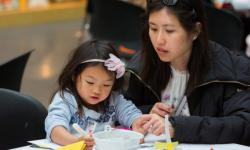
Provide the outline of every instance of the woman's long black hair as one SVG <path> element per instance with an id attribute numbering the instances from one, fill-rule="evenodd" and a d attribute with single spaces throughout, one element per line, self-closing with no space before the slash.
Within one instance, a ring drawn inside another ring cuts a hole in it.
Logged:
<path id="1" fill-rule="evenodd" d="M 196 86 L 203 82 L 209 68 L 210 64 L 210 55 L 208 47 L 207 29 L 205 20 L 204 7 L 201 0 L 177 0 L 177 3 L 173 5 L 168 5 L 166 0 L 148 0 L 146 12 L 146 18 L 145 27 L 142 34 L 143 49 L 142 52 L 143 61 L 144 63 L 141 76 L 143 80 L 147 82 L 159 95 L 162 90 L 165 89 L 171 76 L 171 71 L 169 62 L 164 62 L 160 60 L 155 51 L 151 42 L 149 35 L 149 25 L 148 21 L 151 13 L 158 11 L 162 9 L 167 9 L 177 17 L 181 25 L 185 30 L 188 33 L 194 32 L 196 23 L 198 22 L 202 25 L 200 34 L 194 42 L 190 58 L 188 64 L 188 70 L 190 74 L 188 85 L 186 92 L 188 93 Z"/>

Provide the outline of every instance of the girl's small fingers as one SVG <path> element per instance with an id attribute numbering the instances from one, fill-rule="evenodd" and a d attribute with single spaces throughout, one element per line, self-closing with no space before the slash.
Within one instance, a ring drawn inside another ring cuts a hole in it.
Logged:
<path id="1" fill-rule="evenodd" d="M 88 147 L 93 146 L 96 144 L 93 142 L 85 142 L 85 143 Z"/>
<path id="2" fill-rule="evenodd" d="M 89 146 L 89 148 L 87 145 L 86 150 L 92 150 L 93 148 L 93 146 Z"/>
<path id="3" fill-rule="evenodd" d="M 158 136 L 163 133 L 163 130 L 160 128 L 158 128 L 152 132 L 154 134 Z"/>
<path id="4" fill-rule="evenodd" d="M 157 126 L 162 124 L 162 120 L 160 119 L 163 119 L 159 116 L 155 114 L 154 113 L 151 117 L 151 119 L 143 125 L 143 127 L 146 131 L 147 130 L 151 127 L 153 126 L 157 127 Z"/>
<path id="5" fill-rule="evenodd" d="M 164 130 L 164 125 L 161 120 L 158 119 L 157 118 L 151 128 L 151 132 L 154 134 L 158 134 L 157 135 L 162 133 Z"/>
<path id="6" fill-rule="evenodd" d="M 83 141 L 88 142 L 93 142 L 95 140 L 91 139 L 86 139 Z"/>
<path id="7" fill-rule="evenodd" d="M 147 131 L 142 128 L 138 128 L 133 131 L 135 131 L 140 133 L 145 134 Z"/>
<path id="8" fill-rule="evenodd" d="M 148 131 L 154 134 L 156 130 L 160 129 L 159 128 L 159 125 L 156 123 L 155 125 L 154 123 Z"/>
<path id="9" fill-rule="evenodd" d="M 143 129 L 146 130 L 147 130 L 153 126 L 155 122 L 159 121 L 155 119 L 152 119 L 150 120 L 143 125 Z"/>
<path id="10" fill-rule="evenodd" d="M 87 141 L 93 141 L 94 140 L 93 137 L 87 136 L 89 137 L 85 137 L 84 140 Z"/>
<path id="11" fill-rule="evenodd" d="M 84 140 L 84 141 L 89 143 L 94 142 L 94 140 Z"/>
<path id="12" fill-rule="evenodd" d="M 154 123 L 153 127 L 155 127 L 152 129 L 156 129 L 160 127 L 161 126 L 161 122 L 158 121 L 158 120 Z"/>

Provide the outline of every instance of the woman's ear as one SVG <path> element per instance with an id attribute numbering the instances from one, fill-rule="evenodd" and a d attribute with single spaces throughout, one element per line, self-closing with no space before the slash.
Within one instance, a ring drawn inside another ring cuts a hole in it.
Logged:
<path id="1" fill-rule="evenodd" d="M 193 34 L 193 40 L 196 40 L 200 33 L 202 28 L 202 24 L 200 22 L 196 22 Z"/>

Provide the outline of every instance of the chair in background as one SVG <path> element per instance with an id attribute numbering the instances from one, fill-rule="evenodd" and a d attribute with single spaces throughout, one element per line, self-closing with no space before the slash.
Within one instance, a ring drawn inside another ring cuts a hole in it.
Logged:
<path id="1" fill-rule="evenodd" d="M 239 17 L 234 14 L 231 12 L 225 10 L 217 9 L 211 6 L 207 5 L 205 5 L 205 7 L 207 18 L 208 31 L 210 40 L 212 40 L 234 51 L 240 51 L 242 46 L 244 30 L 243 28 L 243 24 Z"/>
<path id="2" fill-rule="evenodd" d="M 112 41 L 118 48 L 120 53 L 122 57 L 126 58 L 130 58 L 135 52 L 141 49 L 141 32 L 143 25 L 143 18 L 144 10 L 139 7 L 122 1 L 116 0 L 89 0 L 88 3 L 87 10 L 90 17 L 90 27 L 89 31 L 93 39 L 99 39 Z"/>
<path id="3" fill-rule="evenodd" d="M 47 115 L 47 110 L 39 101 L 34 98 L 20 93 L 16 91 L 0 88 L 0 120 L 1 124 L 0 133 L 0 149 L 8 149 L 23 146 L 28 144 L 27 141 L 36 139 L 40 139 L 45 138 L 44 123 L 45 118 Z"/>
<path id="4" fill-rule="evenodd" d="M 26 64 L 30 55 L 33 51 L 34 50 L 32 50 L 18 57 L 11 60 L 6 63 L 0 65 L 0 88 L 5 88 L 17 91 L 20 91 L 21 84 L 22 78 Z"/>

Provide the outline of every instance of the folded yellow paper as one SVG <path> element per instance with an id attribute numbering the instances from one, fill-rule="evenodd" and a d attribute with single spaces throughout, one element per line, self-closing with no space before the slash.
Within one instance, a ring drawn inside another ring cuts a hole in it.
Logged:
<path id="1" fill-rule="evenodd" d="M 179 142 L 156 142 L 155 141 L 154 146 L 156 149 L 156 150 L 160 149 L 163 150 L 161 149 L 166 150 L 173 150 L 177 147 L 178 143 Z"/>
<path id="2" fill-rule="evenodd" d="M 58 148 L 57 150 L 85 150 L 83 149 L 87 146 L 86 145 L 83 141 L 79 141 L 81 142 L 78 142 L 68 145 Z"/>

